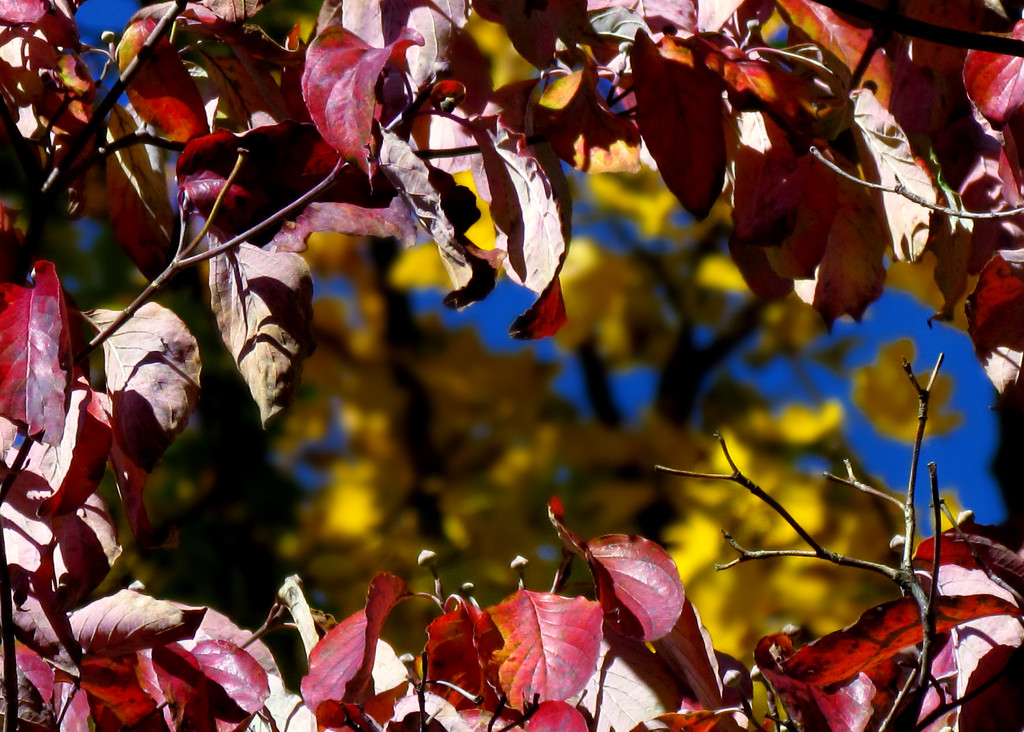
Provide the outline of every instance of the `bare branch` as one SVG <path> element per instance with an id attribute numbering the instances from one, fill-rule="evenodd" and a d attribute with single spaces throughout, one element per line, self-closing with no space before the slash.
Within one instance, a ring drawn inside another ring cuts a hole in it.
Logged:
<path id="1" fill-rule="evenodd" d="M 844 478 L 828 472 L 823 472 L 822 477 L 829 481 L 852 487 L 865 493 L 890 502 L 897 506 L 902 512 L 904 507 L 903 501 L 888 493 L 874 488 L 858 480 L 855 476 L 850 460 L 846 459 L 844 463 L 847 469 L 848 477 Z"/>
<path id="2" fill-rule="evenodd" d="M 1006 218 L 1024 213 L 1024 206 L 1003 211 L 991 212 L 974 212 L 961 209 L 955 209 L 930 202 L 901 185 L 889 186 L 864 180 L 847 172 L 825 157 L 823 153 L 816 147 L 812 146 L 808 149 L 812 155 L 830 169 L 846 179 L 870 189 L 896 194 L 901 196 L 925 208 L 957 218 L 977 220 L 986 220 Z"/>

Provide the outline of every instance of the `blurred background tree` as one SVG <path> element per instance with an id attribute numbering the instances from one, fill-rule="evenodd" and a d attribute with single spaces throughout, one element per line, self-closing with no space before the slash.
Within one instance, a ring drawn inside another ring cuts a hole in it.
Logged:
<path id="1" fill-rule="evenodd" d="M 829 335 L 817 313 L 794 296 L 768 303 L 751 296 L 726 251 L 729 212 L 717 209 L 702 223 L 692 223 L 654 172 L 573 176 L 576 235 L 562 277 L 570 322 L 552 341 L 526 344 L 509 339 L 504 328 L 532 297 L 500 284 L 493 297 L 458 314 L 440 306 L 447 278 L 432 246 L 401 251 L 392 241 L 315 234 L 306 255 L 316 275 L 315 337 L 319 346 L 307 363 L 297 402 L 267 431 L 203 307 L 205 273 L 194 271 L 178 280 L 168 296 L 199 341 L 203 356 L 203 391 L 198 414 L 154 475 L 147 495 L 153 519 L 181 548 L 128 552 L 110 582 L 140 578 L 154 593 L 216 606 L 243 624 L 260 625 L 284 576 L 298 572 L 318 605 L 341 616 L 361 605 L 370 576 L 385 568 L 425 585 L 430 579 L 415 563 L 421 548 L 434 549 L 449 592 L 470 581 L 481 604 L 497 601 L 517 580 L 508 563 L 518 553 L 530 558 L 527 583 L 546 587 L 561 556 L 544 504 L 558 494 L 580 533 L 637 532 L 666 544 L 679 566 L 684 583 L 719 647 L 747 662 L 757 638 L 788 623 L 804 624 L 815 636 L 849 622 L 892 588 L 819 562 L 752 563 L 716 573 L 714 564 L 732 559 L 722 529 L 748 548 L 799 548 L 798 538 L 763 505 L 731 485 L 658 477 L 655 464 L 715 472 L 727 471 L 712 433 L 724 435 L 740 468 L 784 504 L 826 547 L 870 559 L 886 558 L 896 519 L 890 507 L 864 494 L 824 481 L 821 471 L 843 472 L 846 457 L 863 481 L 903 489 L 916 417 L 916 397 L 898 363 L 905 356 L 923 372 L 943 349 L 957 389 L 946 376 L 934 401 L 929 460 L 939 455 L 943 488 L 972 488 L 959 499 L 990 522 L 1003 516 L 985 465 L 995 440 L 992 393 L 962 331 L 927 321 L 941 301 L 926 266 L 894 266 L 888 279 L 914 296 L 890 292 L 869 311 L 867 325 L 839 322 Z M 71 292 L 91 304 L 116 306 L 140 288 L 141 278 L 119 254 L 110 232 L 87 220 L 68 232 L 52 228 L 40 256 L 59 262 Z M 497 85 L 535 74 L 493 26 L 476 18 L 469 27 L 488 57 Z M 297 22 L 308 35 L 319 2 L 271 3 L 256 20 L 279 39 Z M 89 0 L 79 14 L 84 31 L 120 27 L 136 6 L 123 0 Z M 493 235 L 485 214 L 470 238 L 482 245 Z M 400 620 L 394 623 L 397 647 L 418 648 L 419 635 L 401 638 Z"/>

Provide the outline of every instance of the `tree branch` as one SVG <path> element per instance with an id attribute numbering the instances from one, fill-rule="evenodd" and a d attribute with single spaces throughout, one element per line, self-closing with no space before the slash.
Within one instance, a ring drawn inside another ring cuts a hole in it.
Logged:
<path id="1" fill-rule="evenodd" d="M 7 559 L 4 529 L 0 521 L 0 629 L 2 633 L 4 699 L 6 703 L 3 727 L 3 732 L 16 732 L 18 725 L 18 713 L 19 699 L 18 694 L 17 659 L 15 651 L 15 629 L 13 617 L 13 592 L 10 569 Z M 0 485 L 0 507 L 6 501 L 15 481 L 20 473 L 28 456 L 28 452 L 34 440 L 22 430 L 23 441 L 13 462 Z"/>
<path id="2" fill-rule="evenodd" d="M 704 473 L 670 468 L 658 465 L 655 471 L 671 475 L 733 482 L 741 486 L 770 507 L 793 528 L 803 541 L 812 548 L 810 552 L 804 552 L 785 550 L 769 550 L 758 552 L 750 552 L 737 545 L 727 533 L 725 538 L 741 555 L 740 561 L 767 558 L 778 556 L 793 556 L 816 557 L 837 565 L 853 567 L 880 574 L 894 581 L 898 581 L 899 573 L 890 566 L 846 556 L 822 547 L 780 503 L 742 473 L 735 464 L 721 435 L 716 435 L 725 458 L 733 472 L 729 474 Z"/>
<path id="3" fill-rule="evenodd" d="M 841 176 L 864 187 L 871 189 L 899 195 L 925 208 L 957 218 L 977 220 L 985 220 L 1007 218 L 1024 213 L 1024 206 L 1003 211 L 991 212 L 974 212 L 961 209 L 955 209 L 930 202 L 901 185 L 889 186 L 864 180 L 847 172 L 831 161 L 827 159 L 817 147 L 811 146 L 808 150 L 816 159 Z"/>
<path id="4" fill-rule="evenodd" d="M 836 11 L 862 20 L 876 27 L 887 29 L 892 32 L 955 47 L 1008 55 L 1024 58 L 1024 41 L 1018 40 L 1006 34 L 975 32 L 941 26 L 894 13 L 862 3 L 857 0 L 814 0 L 819 4 L 830 8 Z"/>

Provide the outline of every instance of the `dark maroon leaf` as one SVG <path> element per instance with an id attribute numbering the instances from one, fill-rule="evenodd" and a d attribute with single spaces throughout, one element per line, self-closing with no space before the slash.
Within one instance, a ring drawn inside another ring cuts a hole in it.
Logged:
<path id="1" fill-rule="evenodd" d="M 525 312 L 515 319 L 509 329 L 509 335 L 516 339 L 535 340 L 554 335 L 567 321 L 567 317 L 559 277 L 556 275 L 549 285 L 541 293 L 533 305 Z"/>
<path id="2" fill-rule="evenodd" d="M 146 654 L 148 658 L 141 663 L 155 683 L 156 688 L 151 690 L 155 700 L 162 705 L 166 704 L 167 710 L 181 728 L 201 732 L 217 732 L 217 726 L 213 713 L 208 682 L 199 663 L 191 653 L 176 642 L 154 648 Z M 244 716 L 234 715 L 233 723 L 237 724 Z"/>
<path id="3" fill-rule="evenodd" d="M 726 690 L 722 681 L 722 674 L 709 632 L 702 624 L 699 614 L 691 602 L 685 600 L 677 620 L 669 633 L 653 643 L 654 649 L 677 677 L 684 680 L 701 705 L 708 709 L 716 709 L 724 706 Z"/>
<path id="4" fill-rule="evenodd" d="M 390 573 L 380 573 L 370 584 L 365 608 L 338 624 L 325 635 L 310 654 L 309 673 L 303 678 L 301 687 L 303 698 L 309 708 L 316 711 L 321 703 L 328 700 L 351 702 L 362 702 L 372 695 L 371 675 L 379 634 L 388 615 L 395 605 L 411 595 L 404 581 Z"/>
<path id="5" fill-rule="evenodd" d="M 198 400 L 201 368 L 197 343 L 185 325 L 173 312 L 151 301 L 144 305 L 103 343 L 106 384 L 111 401 L 113 424 L 119 445 L 133 463 L 150 471 L 176 436 L 185 428 Z M 118 311 L 95 310 L 87 315 L 94 326 L 102 331 L 121 315 Z"/>
<path id="6" fill-rule="evenodd" d="M 150 522 L 142 495 L 149 473 L 133 462 L 116 441 L 112 444 L 109 460 L 119 495 L 124 508 L 126 519 L 140 547 L 149 548 L 161 543 Z"/>
<path id="7" fill-rule="evenodd" d="M 403 65 L 405 52 L 412 45 L 422 45 L 423 39 L 412 30 L 384 48 L 372 48 L 352 32 L 337 26 L 329 26 L 319 33 L 308 48 L 302 82 L 303 96 L 315 125 L 325 140 L 346 159 L 355 162 L 368 173 L 372 168 L 370 158 L 376 156 L 377 147 L 372 134 L 379 107 L 375 91 L 379 77 L 388 63 Z"/>
<path id="8" fill-rule="evenodd" d="M 264 424 L 290 402 L 298 384 L 304 359 L 312 352 L 312 285 L 308 266 L 299 255 L 288 252 L 270 252 L 245 243 L 210 260 L 209 275 L 211 306 L 223 339 L 243 376 L 258 407 Z"/>
<path id="9" fill-rule="evenodd" d="M 184 608 L 125 588 L 110 596 L 102 598 L 71 614 L 71 625 L 85 652 L 91 656 L 113 657 L 163 645 L 192 637 L 203 618 L 206 608 Z"/>
<path id="10" fill-rule="evenodd" d="M 587 25 L 587 0 L 547 0 L 541 3 L 530 0 L 487 0 L 482 3 L 475 4 L 474 8 L 486 18 L 503 24 L 516 50 L 527 60 L 538 68 L 547 68 L 559 40 L 572 49 L 581 38 Z"/>
<path id="11" fill-rule="evenodd" d="M 552 594 L 520 590 L 488 611 L 504 638 L 504 646 L 495 656 L 500 660 L 499 679 L 512 707 L 522 709 L 538 695 L 540 700 L 565 700 L 581 690 L 595 671 L 600 648 L 602 612 L 599 603 L 579 597 L 571 599 Z"/>
<path id="12" fill-rule="evenodd" d="M 722 114 L 722 81 L 696 58 L 688 42 L 667 35 L 656 45 L 646 34 L 638 34 L 631 56 L 637 109 L 636 120 L 641 134 L 667 186 L 689 212 L 699 218 L 705 217 L 722 190 L 725 177 L 726 153 Z"/>
<path id="13" fill-rule="evenodd" d="M 43 442 L 54 446 L 61 441 L 65 422 L 65 406 L 69 395 L 71 355 L 66 312 L 61 286 L 53 265 L 45 260 L 35 264 L 34 283 L 30 286 L 24 287 L 11 283 L 0 284 L 0 415 L 27 427 L 29 434 L 40 434 Z"/>

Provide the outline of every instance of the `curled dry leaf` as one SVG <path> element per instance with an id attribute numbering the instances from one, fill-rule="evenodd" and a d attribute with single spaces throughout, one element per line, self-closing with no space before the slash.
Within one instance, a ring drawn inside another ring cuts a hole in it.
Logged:
<path id="1" fill-rule="evenodd" d="M 299 381 L 304 359 L 312 352 L 313 342 L 310 327 L 312 315 L 312 285 L 308 266 L 299 255 L 288 252 L 270 252 L 248 244 L 243 245 L 211 258 L 209 270 L 211 305 L 221 334 L 257 404 L 264 424 L 290 402 Z"/>
<path id="2" fill-rule="evenodd" d="M 107 183 L 106 197 L 111 221 L 118 244 L 146 277 L 152 279 L 164 269 L 171 256 L 171 240 L 176 218 L 168 196 L 163 157 L 156 148 L 133 143 L 108 156 L 106 165 Z M 138 126 L 126 110 L 118 104 L 111 112 L 107 127 L 107 143 L 113 143 L 137 131 Z"/>
<path id="3" fill-rule="evenodd" d="M 103 342 L 104 361 L 107 389 L 111 402 L 113 424 L 118 444 L 130 461 L 150 471 L 175 437 L 185 428 L 198 400 L 201 366 L 197 344 L 187 327 L 171 310 L 150 301 L 138 309 L 128 321 Z M 95 327 L 102 331 L 120 315 L 118 311 L 94 310 L 87 315 Z"/>

